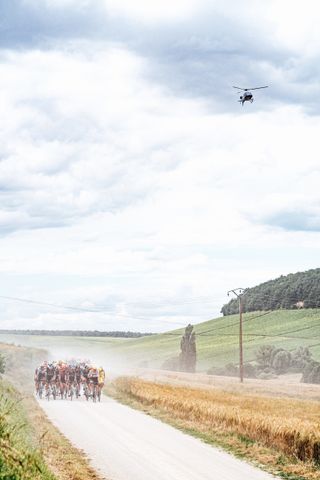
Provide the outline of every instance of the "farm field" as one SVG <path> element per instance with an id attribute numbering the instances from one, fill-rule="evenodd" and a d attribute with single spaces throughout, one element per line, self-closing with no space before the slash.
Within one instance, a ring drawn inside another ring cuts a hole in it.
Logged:
<path id="1" fill-rule="evenodd" d="M 301 383 L 301 373 L 293 374 L 284 374 L 272 379 L 265 380 L 249 378 L 245 378 L 244 383 L 240 383 L 238 377 L 234 377 L 217 375 L 208 375 L 204 373 L 191 373 L 161 370 L 136 368 L 129 372 L 131 376 L 156 383 L 197 388 L 212 390 L 217 389 L 236 394 L 245 394 L 274 397 L 291 398 L 314 401 L 320 401 L 320 384 Z"/>

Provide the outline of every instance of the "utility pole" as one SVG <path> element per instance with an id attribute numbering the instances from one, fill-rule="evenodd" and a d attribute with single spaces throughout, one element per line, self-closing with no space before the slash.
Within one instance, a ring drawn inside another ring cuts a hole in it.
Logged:
<path id="1" fill-rule="evenodd" d="M 228 297 L 232 292 L 238 299 L 239 303 L 239 374 L 240 382 L 243 383 L 243 322 L 242 318 L 243 308 L 243 296 L 246 290 L 246 289 L 241 288 L 237 288 L 229 291 L 227 293 Z"/>

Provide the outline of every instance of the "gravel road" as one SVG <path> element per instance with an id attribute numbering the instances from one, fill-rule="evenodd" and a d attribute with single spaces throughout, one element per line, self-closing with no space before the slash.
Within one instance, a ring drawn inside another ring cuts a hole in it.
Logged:
<path id="1" fill-rule="evenodd" d="M 122 405 L 107 397 L 103 397 L 102 402 L 94 404 L 85 400 L 71 401 L 62 400 L 50 401 L 43 400 L 39 402 L 49 418 L 72 443 L 89 457 L 93 466 L 109 480 L 270 480 L 274 477 L 252 466 L 177 430 L 143 413 Z"/>

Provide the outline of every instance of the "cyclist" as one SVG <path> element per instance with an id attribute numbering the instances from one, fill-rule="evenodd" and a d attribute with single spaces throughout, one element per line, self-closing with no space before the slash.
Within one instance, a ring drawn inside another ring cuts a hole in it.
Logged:
<path id="1" fill-rule="evenodd" d="M 55 368 L 53 364 L 51 363 L 47 365 L 45 383 L 45 387 L 46 395 L 50 396 L 51 391 L 53 386 L 53 384 L 55 381 Z"/>
<path id="2" fill-rule="evenodd" d="M 88 374 L 89 389 L 91 394 L 92 395 L 97 388 L 99 383 L 99 375 L 98 368 L 94 366 L 92 366 L 89 371 Z"/>
<path id="3" fill-rule="evenodd" d="M 82 374 L 81 365 L 78 363 L 75 368 L 75 377 L 76 391 L 76 395 L 77 397 L 80 396 L 80 392 L 81 380 Z"/>
<path id="4" fill-rule="evenodd" d="M 90 370 L 90 366 L 86 363 L 82 363 L 80 367 L 81 371 L 81 381 L 83 389 L 83 392 L 86 398 L 88 399 L 89 393 L 89 382 L 88 375 Z"/>
<path id="5" fill-rule="evenodd" d="M 73 389 L 75 385 L 75 381 L 76 375 L 75 366 L 70 364 L 67 371 L 66 382 L 68 386 L 69 396 L 71 397 L 73 394 Z"/>
<path id="6" fill-rule="evenodd" d="M 36 392 L 37 394 L 42 395 L 42 388 L 45 384 L 46 383 L 47 369 L 47 363 L 46 361 L 42 363 L 40 367 L 35 370 L 35 376 L 34 376 Z"/>
<path id="7" fill-rule="evenodd" d="M 98 374 L 99 384 L 100 391 L 101 391 L 104 385 L 105 379 L 105 372 L 102 366 L 100 366 L 98 370 Z"/>
<path id="8" fill-rule="evenodd" d="M 60 361 L 58 363 L 58 374 L 60 390 L 61 398 L 64 398 L 66 395 L 66 390 L 67 386 L 66 381 L 67 383 L 67 378 L 68 366 L 64 362 Z"/>
<path id="9" fill-rule="evenodd" d="M 35 370 L 34 374 L 34 378 L 35 390 L 37 394 L 38 392 L 38 377 L 39 369 L 38 366 Z"/>

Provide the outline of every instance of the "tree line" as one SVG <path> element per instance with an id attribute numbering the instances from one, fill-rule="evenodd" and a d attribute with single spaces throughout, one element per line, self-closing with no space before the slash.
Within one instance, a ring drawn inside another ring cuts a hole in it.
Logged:
<path id="1" fill-rule="evenodd" d="M 320 268 L 310 270 L 280 277 L 263 283 L 255 287 L 248 289 L 243 297 L 243 311 L 248 312 L 252 311 L 306 308 L 315 308 L 320 307 Z M 233 299 L 222 307 L 221 312 L 224 316 L 238 313 L 239 309 L 238 299 Z"/>
<path id="2" fill-rule="evenodd" d="M 65 336 L 98 337 L 109 337 L 132 338 L 140 338 L 140 337 L 153 335 L 153 333 L 147 332 L 141 333 L 143 332 L 121 331 L 110 331 L 88 330 L 37 330 L 29 330 L 7 329 L 1 329 L 0 334 L 6 334 L 29 335 L 56 336 Z"/>

